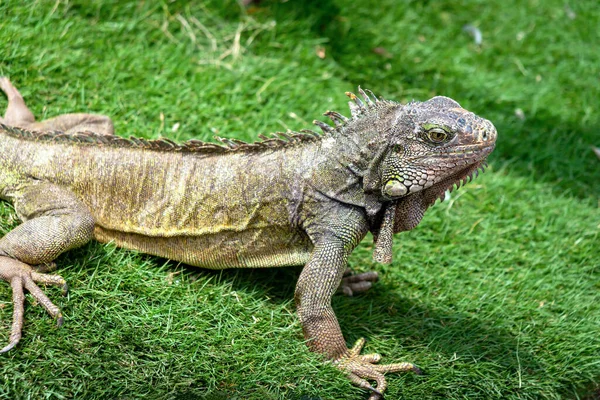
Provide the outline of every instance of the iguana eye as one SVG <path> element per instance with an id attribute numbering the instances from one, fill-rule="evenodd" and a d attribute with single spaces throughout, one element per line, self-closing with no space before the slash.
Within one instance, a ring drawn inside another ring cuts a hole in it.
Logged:
<path id="1" fill-rule="evenodd" d="M 440 143 L 445 142 L 448 138 L 449 137 L 448 133 L 441 128 L 433 128 L 427 131 L 427 136 L 429 140 L 435 143 Z"/>
<path id="2" fill-rule="evenodd" d="M 404 151 L 404 147 L 402 145 L 398 144 L 397 144 L 393 146 L 392 149 L 395 153 L 403 153 Z"/>

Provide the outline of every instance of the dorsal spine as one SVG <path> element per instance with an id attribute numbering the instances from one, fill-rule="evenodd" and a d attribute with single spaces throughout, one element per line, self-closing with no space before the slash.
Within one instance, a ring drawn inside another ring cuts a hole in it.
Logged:
<path id="1" fill-rule="evenodd" d="M 363 100 L 351 92 L 346 93 L 350 98 L 352 117 L 348 118 L 335 111 L 329 111 L 324 114 L 334 122 L 335 126 L 316 120 L 312 122 L 322 130 L 321 134 L 311 130 L 303 130 L 299 132 L 277 132 L 268 136 L 258 135 L 261 140 L 251 143 L 245 142 L 237 139 L 214 137 L 220 144 L 205 142 L 193 139 L 181 143 L 177 143 L 167 138 L 149 139 L 134 137 L 125 138 L 114 135 L 103 135 L 88 131 L 73 133 L 67 133 L 60 131 L 39 132 L 11 126 L 0 123 L 0 130 L 11 137 L 31 141 L 85 145 L 137 148 L 158 151 L 167 151 L 206 154 L 225 153 L 243 151 L 257 151 L 271 149 L 282 148 L 299 143 L 316 141 L 336 131 L 367 112 L 383 101 L 376 98 L 370 91 L 366 92 L 359 87 L 358 91 Z"/>

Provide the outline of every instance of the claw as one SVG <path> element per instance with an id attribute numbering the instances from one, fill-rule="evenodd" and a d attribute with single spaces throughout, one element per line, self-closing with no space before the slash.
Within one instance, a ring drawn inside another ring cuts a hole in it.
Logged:
<path id="1" fill-rule="evenodd" d="M 369 386 L 365 388 L 382 397 L 383 397 L 383 393 L 379 391 L 375 388 L 373 386 L 369 385 Z"/>
<path id="2" fill-rule="evenodd" d="M 348 375 L 349 378 L 354 385 L 359 387 L 365 389 L 369 390 L 375 394 L 380 395 L 378 396 L 383 396 L 383 393 L 368 383 L 366 380 L 351 372 L 349 372 Z"/>
<path id="3" fill-rule="evenodd" d="M 63 325 L 64 321 L 64 316 L 63 318 L 62 314 L 59 314 L 57 318 L 57 327 L 59 327 L 59 328 Z"/>
<path id="4" fill-rule="evenodd" d="M 7 346 L 6 346 L 0 350 L 0 354 L 6 353 L 7 352 L 14 348 L 18 343 L 18 341 L 17 341 L 9 343 Z"/>

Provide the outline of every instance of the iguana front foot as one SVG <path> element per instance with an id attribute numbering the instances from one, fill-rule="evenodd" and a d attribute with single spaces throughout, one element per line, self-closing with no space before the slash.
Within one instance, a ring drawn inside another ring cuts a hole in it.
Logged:
<path id="1" fill-rule="evenodd" d="M 380 354 L 373 354 L 359 355 L 365 343 L 365 339 L 361 337 L 347 353 L 334 362 L 335 367 L 345 372 L 354 385 L 372 391 L 369 400 L 378 400 L 383 398 L 383 394 L 388 386 L 383 374 L 389 372 L 401 372 L 412 371 L 420 375 L 423 373 L 415 364 L 405 362 L 392 364 L 376 365 L 381 359 Z M 377 386 L 373 387 L 367 380 L 376 380 Z"/>
<path id="2" fill-rule="evenodd" d="M 378 281 L 378 275 L 376 271 L 371 271 L 354 275 L 351 269 L 349 268 L 344 271 L 344 276 L 340 285 L 338 291 L 341 291 L 345 295 L 350 297 L 357 293 L 361 293 L 365 292 L 371 288 L 374 282 Z"/>
<path id="3" fill-rule="evenodd" d="M 9 344 L 0 350 L 0 353 L 4 353 L 16 346 L 21 338 L 24 318 L 24 288 L 48 311 L 51 316 L 57 320 L 57 324 L 60 328 L 63 322 L 63 318 L 59 308 L 43 293 L 36 283 L 41 283 L 54 285 L 62 287 L 64 293 L 66 293 L 68 288 L 66 283 L 63 278 L 57 275 L 45 275 L 34 271 L 29 265 L 8 257 L 0 256 L 0 278 L 10 283 L 12 288 L 13 300 L 13 320 Z"/>

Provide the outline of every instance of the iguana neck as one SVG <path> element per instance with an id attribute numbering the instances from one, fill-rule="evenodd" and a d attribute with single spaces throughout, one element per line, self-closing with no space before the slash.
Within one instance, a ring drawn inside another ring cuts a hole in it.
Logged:
<path id="1" fill-rule="evenodd" d="M 383 117 L 390 113 L 398 113 L 403 106 L 396 103 L 382 101 L 375 106 L 354 115 L 335 128 L 325 129 L 316 146 L 317 158 L 323 161 L 314 167 L 318 172 L 311 180 L 311 185 L 326 196 L 341 203 L 356 206 L 364 209 L 372 232 L 378 232 L 382 221 L 385 203 L 390 204 L 390 200 L 385 200 L 381 195 L 381 185 L 379 173 L 379 164 L 389 149 L 387 132 L 379 126 Z"/>
<path id="2" fill-rule="evenodd" d="M 353 118 L 332 132 L 329 136 L 335 139 L 338 145 L 336 149 L 335 156 L 338 161 L 347 165 L 351 165 L 354 171 L 362 177 L 372 181 L 376 172 L 377 166 L 388 149 L 388 136 L 385 131 L 382 132 L 378 124 L 388 113 L 397 113 L 404 107 L 397 103 L 387 102 L 383 102 L 377 107 L 373 107 L 359 114 L 353 116 Z M 366 184 L 373 186 L 376 182 L 366 182 Z M 325 136 L 322 140 L 329 140 Z M 374 189 L 369 187 L 367 191 Z"/>

